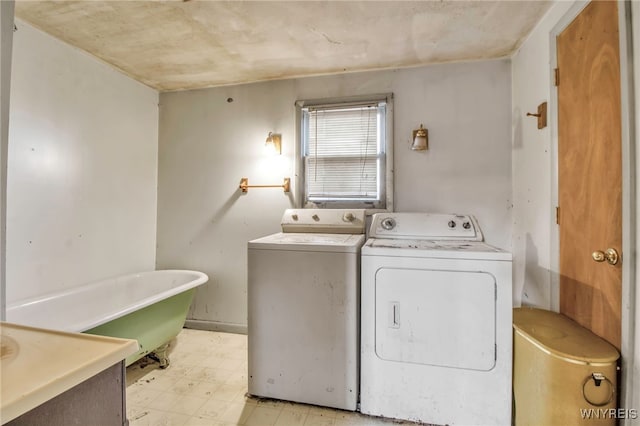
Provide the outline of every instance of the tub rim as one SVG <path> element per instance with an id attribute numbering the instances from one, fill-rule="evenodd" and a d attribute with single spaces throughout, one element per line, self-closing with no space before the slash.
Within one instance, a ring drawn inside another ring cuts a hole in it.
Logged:
<path id="1" fill-rule="evenodd" d="M 145 271 L 131 274 L 114 276 L 71 287 L 60 291 L 48 293 L 43 295 L 21 299 L 7 305 L 6 310 L 8 315 L 12 309 L 27 307 L 39 303 L 66 296 L 75 293 L 78 289 L 82 289 L 86 291 L 96 287 L 102 286 L 105 282 L 122 280 L 144 276 L 166 273 L 183 273 L 194 276 L 192 280 L 168 290 L 137 301 L 120 310 L 113 312 L 109 312 L 105 315 L 98 318 L 93 317 L 83 322 L 73 323 L 58 330 L 73 332 L 82 332 L 96 327 L 138 310 L 142 309 L 153 304 L 199 286 L 207 282 L 209 278 L 207 274 L 199 271 L 182 269 L 165 269 L 159 270 Z M 9 317 L 7 321 L 12 321 Z"/>

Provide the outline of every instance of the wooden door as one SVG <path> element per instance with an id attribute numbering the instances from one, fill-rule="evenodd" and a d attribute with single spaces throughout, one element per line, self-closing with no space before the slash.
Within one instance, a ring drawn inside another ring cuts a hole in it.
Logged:
<path id="1" fill-rule="evenodd" d="M 594 261 L 593 253 L 613 248 L 622 256 L 622 216 L 621 109 L 618 19 L 617 3 L 613 1 L 592 1 L 557 38 L 558 80 L 558 124 L 560 267 L 560 311 L 619 348 L 621 339 L 621 259 L 615 266 L 606 261 Z"/>

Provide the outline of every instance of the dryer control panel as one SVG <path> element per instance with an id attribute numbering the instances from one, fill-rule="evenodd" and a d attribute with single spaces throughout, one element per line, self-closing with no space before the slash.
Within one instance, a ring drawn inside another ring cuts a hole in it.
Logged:
<path id="1" fill-rule="evenodd" d="M 281 222 L 282 232 L 287 233 L 318 233 L 341 234 L 364 234 L 365 230 L 365 209 L 286 209 Z"/>
<path id="2" fill-rule="evenodd" d="M 369 236 L 372 238 L 430 240 L 450 240 L 483 241 L 483 235 L 475 218 L 469 215 L 424 213 L 378 213 L 373 216 Z"/>

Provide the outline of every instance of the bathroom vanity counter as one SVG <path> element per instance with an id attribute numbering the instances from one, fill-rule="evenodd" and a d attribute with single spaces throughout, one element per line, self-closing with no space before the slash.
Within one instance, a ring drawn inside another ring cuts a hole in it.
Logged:
<path id="1" fill-rule="evenodd" d="M 111 392 L 116 398 L 124 392 L 124 358 L 138 350 L 138 342 L 133 340 L 54 331 L 0 322 L 0 423 L 4 424 L 25 414 L 37 407 L 41 411 L 44 403 L 58 397 L 62 405 L 69 406 L 69 401 L 76 401 L 78 397 L 86 400 L 94 389 L 97 395 L 104 395 L 107 399 L 108 393 L 102 387 L 119 387 Z M 46 415 L 48 420 L 52 420 L 57 413 L 68 419 L 69 414 L 52 404 L 54 408 L 44 409 L 40 415 Z M 96 405 L 104 405 L 105 401 L 96 401 Z M 122 424 L 127 423 L 123 414 Z M 80 392 L 72 392 L 76 388 L 80 388 Z M 125 408 L 123 398 L 121 408 Z M 109 376 L 104 375 L 109 370 Z"/>

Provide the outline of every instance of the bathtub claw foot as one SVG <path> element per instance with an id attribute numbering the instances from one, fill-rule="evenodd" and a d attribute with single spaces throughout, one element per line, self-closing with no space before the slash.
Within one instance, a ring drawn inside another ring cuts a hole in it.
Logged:
<path id="1" fill-rule="evenodd" d="M 170 362 L 167 351 L 168 353 L 169 344 L 165 344 L 158 348 L 150 354 L 151 357 L 159 362 L 159 366 L 161 369 L 165 369 L 170 366 Z"/>
<path id="2" fill-rule="evenodd" d="M 168 357 L 163 357 L 159 358 L 159 360 L 160 365 L 158 366 L 162 369 L 166 369 L 170 365 L 170 361 Z"/>

